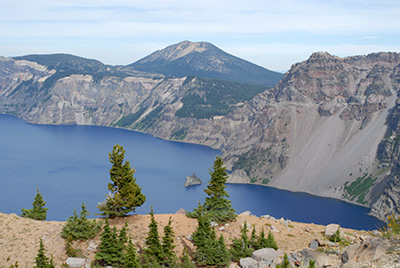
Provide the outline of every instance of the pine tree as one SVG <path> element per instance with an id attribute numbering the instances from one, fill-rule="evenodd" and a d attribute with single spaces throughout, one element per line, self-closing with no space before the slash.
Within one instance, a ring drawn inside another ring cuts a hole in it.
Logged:
<path id="1" fill-rule="evenodd" d="M 211 179 L 208 184 L 207 189 L 203 189 L 208 196 L 205 201 L 202 207 L 202 213 L 206 215 L 210 220 L 222 223 L 233 220 L 236 218 L 235 210 L 231 206 L 231 202 L 226 198 L 230 196 L 225 190 L 226 187 L 225 184 L 229 176 L 226 171 L 226 169 L 223 165 L 223 161 L 221 157 L 216 157 L 213 167 L 213 171 L 210 170 Z M 199 208 L 191 213 L 186 213 L 190 217 L 197 218 L 200 212 L 200 208 Z"/>
<path id="2" fill-rule="evenodd" d="M 37 193 L 34 199 L 33 205 L 32 209 L 28 209 L 22 208 L 22 212 L 21 217 L 34 219 L 35 220 L 46 220 L 48 208 L 44 207 L 46 203 L 43 199 L 43 198 L 40 192 L 39 194 L 39 190 L 37 187 Z"/>
<path id="3" fill-rule="evenodd" d="M 54 268 L 53 260 L 52 259 L 50 260 L 45 254 L 45 250 L 44 245 L 42 239 L 40 239 L 39 248 L 37 256 L 35 259 L 36 266 L 34 267 L 37 268 Z"/>
<path id="4" fill-rule="evenodd" d="M 82 203 L 81 208 L 80 216 L 77 215 L 76 209 L 74 209 L 73 215 L 68 218 L 67 222 L 64 226 L 61 234 L 63 238 L 70 241 L 77 240 L 87 240 L 95 237 L 100 230 L 101 222 L 98 223 L 94 220 L 90 220 L 86 218 L 90 214 L 86 207 L 85 203 Z"/>
<path id="5" fill-rule="evenodd" d="M 289 268 L 290 266 L 290 262 L 289 262 L 287 254 L 285 252 L 284 257 L 284 258 L 281 263 L 281 264 L 276 265 L 276 268 Z"/>
<path id="6" fill-rule="evenodd" d="M 177 264 L 178 268 L 196 268 L 196 267 L 191 261 L 188 255 L 187 249 L 185 247 L 184 249 L 181 258 L 181 263 Z"/>
<path id="7" fill-rule="evenodd" d="M 214 265 L 217 267 L 227 267 L 229 263 L 231 257 L 229 251 L 228 249 L 227 251 L 226 245 L 224 241 L 224 237 L 221 235 L 217 242 L 216 244 L 215 242 L 215 246 L 214 250 L 215 250 L 213 265 Z"/>
<path id="8" fill-rule="evenodd" d="M 169 224 L 164 227 L 164 235 L 162 239 L 162 247 L 163 261 L 163 265 L 166 266 L 170 267 L 175 265 L 177 260 L 177 258 L 174 249 L 175 248 L 174 241 L 174 232 L 171 226 L 172 222 L 170 217 L 168 223 Z"/>
<path id="9" fill-rule="evenodd" d="M 136 184 L 136 180 L 133 176 L 135 170 L 131 168 L 130 164 L 127 160 L 124 164 L 124 159 L 125 151 L 121 145 L 114 145 L 112 153 L 109 153 L 109 159 L 112 165 L 110 172 L 110 178 L 112 182 L 107 185 L 111 193 L 107 196 L 105 201 L 97 206 L 102 213 L 101 215 L 112 217 L 123 216 L 135 211 L 135 209 L 143 204 L 146 200 L 145 195 L 141 193 L 141 188 Z"/>
<path id="10" fill-rule="evenodd" d="M 264 248 L 267 248 L 268 246 L 268 241 L 265 237 L 264 227 L 263 229 L 262 227 L 262 230 L 258 238 L 257 243 L 257 248 L 255 248 L 256 250 Z"/>
<path id="11" fill-rule="evenodd" d="M 124 255 L 123 267 L 128 268 L 139 268 L 141 267 L 139 259 L 136 252 L 136 249 L 132 242 L 131 238 L 129 238 L 128 241 Z"/>
<path id="12" fill-rule="evenodd" d="M 239 261 L 240 258 L 250 257 L 254 251 L 254 248 L 252 248 L 248 236 L 247 222 L 244 222 L 243 228 L 241 228 L 241 237 L 238 239 L 234 239 L 231 247 L 230 252 L 232 256 L 232 260 L 235 261 Z"/>
<path id="13" fill-rule="evenodd" d="M 196 231 L 192 234 L 192 238 L 194 243 L 196 247 L 196 251 L 194 254 L 194 258 L 197 264 L 201 266 L 214 265 L 214 259 L 216 243 L 216 235 L 214 230 L 211 226 L 210 221 L 204 215 L 200 215 L 197 219 L 198 221 L 198 225 Z"/>
<path id="14" fill-rule="evenodd" d="M 259 248 L 258 241 L 258 237 L 256 235 L 256 230 L 254 224 L 253 227 L 250 239 L 249 244 L 250 247 L 255 250 Z"/>
<path id="15" fill-rule="evenodd" d="M 120 264 L 121 260 L 121 254 L 117 235 L 117 231 L 115 227 L 111 229 L 109 225 L 108 217 L 106 218 L 102 233 L 100 234 L 101 238 L 101 241 L 99 245 L 99 250 L 95 256 L 96 261 L 103 265 L 107 265 L 116 266 Z"/>
<path id="16" fill-rule="evenodd" d="M 276 250 L 278 249 L 277 243 L 276 242 L 274 236 L 270 230 L 267 238 L 267 246 L 268 248 L 272 248 Z"/>
<path id="17" fill-rule="evenodd" d="M 151 211 L 150 214 L 151 220 L 149 226 L 148 225 L 149 230 L 147 238 L 145 243 L 147 247 L 144 252 L 144 258 L 147 264 L 148 263 L 156 263 L 161 264 L 163 261 L 162 251 L 162 247 L 159 236 L 158 231 L 158 225 L 154 218 L 154 214 L 153 207 L 151 207 Z"/>

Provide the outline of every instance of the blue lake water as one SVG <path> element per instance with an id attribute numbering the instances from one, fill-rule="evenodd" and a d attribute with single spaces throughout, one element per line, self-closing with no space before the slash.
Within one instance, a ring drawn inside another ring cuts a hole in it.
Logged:
<path id="1" fill-rule="evenodd" d="M 111 165 L 108 159 L 108 154 L 116 143 L 124 146 L 126 152 L 125 157 L 136 170 L 135 176 L 147 199 L 144 205 L 136 210 L 137 214 L 147 214 L 152 205 L 156 213 L 174 213 L 179 209 L 192 210 L 199 202 L 203 202 L 205 197 L 203 190 L 210 178 L 208 171 L 219 151 L 204 146 L 161 140 L 145 134 L 119 129 L 91 126 L 59 126 L 26 124 L 22 119 L 0 114 L 0 212 L 20 214 L 22 208 L 30 208 L 38 186 L 49 208 L 47 220 L 66 220 L 76 207 L 79 213 L 81 203 L 85 202 L 91 214 L 98 213 L 97 204 L 105 199 Z M 268 214 L 278 218 L 282 217 L 297 221 L 321 224 L 337 223 L 344 227 L 359 229 L 374 229 L 382 223 L 378 220 L 367 215 L 369 209 L 337 200 L 253 185 L 229 184 L 227 188 L 233 206 L 239 213 L 248 210 L 259 216 Z M 186 188 L 183 184 L 186 176 L 194 172 L 203 180 L 203 185 Z"/>

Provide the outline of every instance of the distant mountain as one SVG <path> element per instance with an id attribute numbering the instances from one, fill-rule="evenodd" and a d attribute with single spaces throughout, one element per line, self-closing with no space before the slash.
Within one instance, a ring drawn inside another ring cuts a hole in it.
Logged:
<path id="1" fill-rule="evenodd" d="M 43 54 L 41 55 L 37 54 L 35 55 L 29 55 L 17 57 L 14 57 L 15 60 L 25 60 L 34 62 L 48 67 L 48 69 L 53 69 L 57 71 L 64 72 L 85 73 L 92 73 L 107 72 L 107 66 L 97 60 L 84 58 L 68 54 Z"/>
<path id="2" fill-rule="evenodd" d="M 234 81 L 242 83 L 254 84 L 258 84 L 270 87 L 274 86 L 283 78 L 283 74 L 269 70 L 229 54 L 210 43 L 206 42 L 194 42 L 184 41 L 157 51 L 142 59 L 128 66 L 139 71 L 154 72 L 166 75 L 181 77 L 193 75 L 194 76 Z"/>

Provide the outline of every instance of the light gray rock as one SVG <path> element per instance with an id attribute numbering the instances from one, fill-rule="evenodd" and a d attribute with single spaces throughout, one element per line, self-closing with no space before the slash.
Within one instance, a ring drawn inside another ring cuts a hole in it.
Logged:
<path id="1" fill-rule="evenodd" d="M 69 267 L 85 267 L 90 267 L 90 260 L 85 258 L 79 258 L 69 257 L 66 261 L 66 262 Z"/>
<path id="2" fill-rule="evenodd" d="M 194 175 L 189 176 L 191 175 L 186 176 L 186 179 L 184 185 L 186 187 L 194 185 L 198 185 L 202 184 L 202 182 L 200 178 L 199 179 L 195 173 L 192 174 Z"/>
<path id="3" fill-rule="evenodd" d="M 309 248 L 314 250 L 318 249 L 319 245 L 319 243 L 317 239 L 315 239 L 311 241 L 309 245 Z"/>
<path id="4" fill-rule="evenodd" d="M 335 234 L 336 232 L 340 227 L 338 224 L 330 224 L 326 226 L 325 229 L 324 235 L 329 238 Z"/>
<path id="5" fill-rule="evenodd" d="M 272 232 L 280 232 L 278 228 L 274 225 L 271 225 L 270 227 Z"/>
<path id="6" fill-rule="evenodd" d="M 317 267 L 340 267 L 342 262 L 338 255 L 329 255 L 325 253 L 314 250 L 308 249 L 303 249 L 301 253 L 303 257 L 302 259 L 302 263 L 307 264 L 308 264 L 310 260 L 315 260 L 316 266 Z"/>
<path id="7" fill-rule="evenodd" d="M 277 263 L 279 258 L 278 254 L 274 249 L 270 248 L 262 248 L 264 249 L 260 249 L 253 252 L 252 257 L 254 259 L 257 261 L 263 261 L 267 263 L 269 265 L 271 265 L 271 263 Z"/>
<path id="8" fill-rule="evenodd" d="M 353 257 L 348 259 L 351 261 L 355 261 L 360 262 L 367 261 L 369 262 L 377 260 L 380 257 L 385 254 L 387 248 L 388 248 L 387 244 L 383 239 L 379 238 L 371 238 L 364 241 L 360 244 Z"/>
<path id="9" fill-rule="evenodd" d="M 257 268 L 259 267 L 258 263 L 255 259 L 248 257 L 246 258 L 241 258 L 239 262 L 240 267 L 245 268 Z"/>
<path id="10" fill-rule="evenodd" d="M 241 213 L 240 212 L 239 216 L 248 216 L 252 215 L 251 211 L 245 211 Z"/>
<path id="11" fill-rule="evenodd" d="M 174 213 L 176 214 L 186 214 L 186 211 L 182 208 L 179 209 L 179 210 Z"/>
<path id="12" fill-rule="evenodd" d="M 373 236 L 382 236 L 382 233 L 381 232 L 377 230 L 373 230 L 372 233 Z"/>

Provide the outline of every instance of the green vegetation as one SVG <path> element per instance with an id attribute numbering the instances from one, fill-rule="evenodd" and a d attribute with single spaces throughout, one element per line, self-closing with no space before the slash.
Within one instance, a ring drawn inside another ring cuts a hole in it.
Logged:
<path id="1" fill-rule="evenodd" d="M 183 128 L 178 129 L 172 132 L 171 134 L 171 138 L 178 140 L 182 140 L 186 137 L 187 133 L 187 128 L 183 127 Z"/>
<path id="2" fill-rule="evenodd" d="M 100 230 L 101 223 L 98 223 L 94 220 L 90 220 L 86 218 L 90 214 L 86 208 L 85 203 L 82 203 L 81 210 L 79 218 L 75 208 L 73 215 L 68 218 L 67 223 L 63 227 L 61 235 L 63 238 L 69 241 L 78 240 L 87 240 L 95 237 Z"/>
<path id="3" fill-rule="evenodd" d="M 362 177 L 359 177 L 349 185 L 345 184 L 344 188 L 345 194 L 344 192 L 344 197 L 352 201 L 355 200 L 359 203 L 361 204 L 365 204 L 367 203 L 364 199 L 369 190 L 373 185 L 377 179 L 377 177 L 372 177 L 374 176 L 367 174 L 369 173 L 365 173 Z"/>
<path id="4" fill-rule="evenodd" d="M 227 250 L 222 234 L 217 240 L 215 230 L 211 226 L 209 219 L 205 215 L 201 215 L 197 218 L 198 224 L 196 231 L 192 235 L 193 241 L 196 247 L 196 250 L 194 254 L 194 258 L 198 266 L 203 266 L 225 267 L 229 264 L 230 256 L 229 251 Z"/>
<path id="5" fill-rule="evenodd" d="M 162 250 L 163 266 L 167 266 L 170 267 L 177 263 L 177 257 L 174 251 L 175 245 L 173 244 L 175 235 L 171 225 L 172 223 L 171 219 L 170 217 L 168 223 L 169 224 L 164 227 L 164 235 L 162 239 Z"/>
<path id="6" fill-rule="evenodd" d="M 289 262 L 287 254 L 285 252 L 284 257 L 284 258 L 280 264 L 276 265 L 276 268 L 289 268 L 290 266 L 290 262 Z"/>
<path id="7" fill-rule="evenodd" d="M 176 116 L 180 117 L 195 118 L 210 118 L 217 115 L 224 115 L 231 111 L 234 105 L 251 99 L 256 95 L 266 90 L 265 86 L 244 84 L 230 81 L 202 78 L 191 78 L 190 82 L 187 82 L 189 78 L 183 84 L 190 86 L 190 93 L 182 98 L 183 106 L 176 112 Z"/>
<path id="8" fill-rule="evenodd" d="M 265 238 L 265 233 L 263 228 L 259 236 L 256 235 L 256 231 L 254 227 L 253 228 L 250 238 L 247 236 L 248 231 L 247 227 L 247 223 L 245 221 L 243 228 L 241 228 L 241 237 L 232 241 L 232 245 L 230 250 L 232 257 L 232 261 L 238 261 L 242 258 L 251 257 L 252 253 L 256 250 L 264 248 L 272 248 L 276 250 L 278 249 L 278 247 L 274 237 L 271 231 L 269 233 L 267 238 Z"/>
<path id="9" fill-rule="evenodd" d="M 262 182 L 262 184 L 266 185 L 267 184 L 271 181 L 268 179 L 263 179 Z"/>
<path id="10" fill-rule="evenodd" d="M 106 200 L 97 206 L 102 213 L 101 215 L 110 217 L 123 216 L 135 211 L 136 208 L 140 206 L 145 202 L 146 198 L 141 192 L 141 188 L 136 184 L 136 180 L 133 176 L 135 170 L 131 168 L 130 164 L 127 160 L 124 164 L 124 159 L 125 151 L 121 145 L 114 145 L 112 153 L 109 153 L 109 159 L 112 164 L 112 168 L 110 170 L 110 178 L 112 182 L 108 184 L 108 189 L 112 192 L 106 196 Z"/>
<path id="11" fill-rule="evenodd" d="M 334 235 L 329 238 L 330 241 L 336 243 L 338 243 L 342 241 L 342 239 L 340 233 L 340 228 L 338 228 L 336 232 L 335 231 Z"/>
<path id="12" fill-rule="evenodd" d="M 390 215 L 388 215 L 387 220 L 387 226 L 383 227 L 383 229 L 381 230 L 383 234 L 383 237 L 390 238 L 399 238 L 400 236 L 400 217 L 395 217 L 395 214 L 393 213 Z"/>
<path id="13" fill-rule="evenodd" d="M 226 186 L 225 186 L 228 176 L 226 169 L 223 165 L 223 161 L 222 158 L 217 156 L 213 166 L 213 171 L 210 171 L 211 179 L 208 184 L 207 189 L 203 189 L 208 196 L 202 206 L 199 203 L 199 207 L 192 212 L 188 212 L 187 215 L 188 217 L 197 218 L 201 215 L 205 215 L 208 219 L 216 222 L 221 223 L 234 220 L 236 217 L 235 210 L 231 206 L 231 202 L 226 198 L 230 196 L 225 190 Z"/>
<path id="14" fill-rule="evenodd" d="M 150 216 L 151 218 L 149 226 L 148 225 L 149 230 L 148 235 L 146 239 L 146 247 L 143 255 L 144 261 L 146 266 L 151 267 L 162 267 L 173 267 L 177 265 L 177 257 L 174 251 L 175 246 L 174 243 L 174 232 L 172 228 L 172 222 L 170 217 L 168 224 L 164 228 L 164 235 L 161 242 L 158 232 L 158 225 L 154 218 L 153 208 L 151 208 Z"/>
<path id="15" fill-rule="evenodd" d="M 126 247 L 126 251 L 123 260 L 123 267 L 130 268 L 141 268 L 140 261 L 136 252 L 136 249 L 132 242 L 132 241 L 129 237 L 128 242 Z"/>
<path id="16" fill-rule="evenodd" d="M 142 108 L 133 114 L 132 113 L 122 117 L 118 122 L 114 124 L 114 126 L 123 127 L 129 127 L 139 119 L 146 110 L 148 108 Z"/>
<path id="17" fill-rule="evenodd" d="M 158 225 L 154 218 L 154 214 L 153 209 L 152 207 L 151 210 L 150 215 L 151 219 L 150 223 L 148 227 L 149 231 L 147 236 L 146 239 L 146 247 L 144 253 L 144 258 L 146 263 L 151 264 L 158 263 L 156 264 L 161 264 L 163 260 L 162 251 L 163 251 L 158 232 Z"/>
<path id="18" fill-rule="evenodd" d="M 48 208 L 45 207 L 46 203 L 43 199 L 43 198 L 40 192 L 39 194 L 39 190 L 37 187 L 37 193 L 34 199 L 33 205 L 32 209 L 28 209 L 22 208 L 22 210 L 21 217 L 34 219 L 35 220 L 46 220 Z"/>
<path id="19" fill-rule="evenodd" d="M 44 245 L 42 239 L 40 239 L 39 248 L 37 256 L 35 259 L 36 266 L 34 267 L 37 268 L 53 268 L 55 267 L 53 263 L 53 258 L 49 259 L 45 254 L 45 250 Z"/>
<path id="20" fill-rule="evenodd" d="M 271 155 L 271 152 L 269 148 L 265 149 L 259 149 L 251 150 L 239 156 L 239 159 L 234 163 L 233 168 L 234 169 L 241 169 L 245 171 L 247 175 L 251 177 L 252 169 L 259 166 L 263 165 L 268 160 Z M 253 178 L 253 183 L 257 182 L 257 178 Z"/>
<path id="21" fill-rule="evenodd" d="M 100 264 L 105 266 L 110 265 L 115 267 L 119 267 L 123 263 L 125 255 L 125 243 L 127 242 L 126 231 L 127 226 L 126 226 L 120 230 L 119 235 L 117 235 L 117 231 L 115 227 L 111 229 L 109 225 L 108 217 L 106 218 L 102 233 L 101 234 L 101 239 L 100 243 L 98 247 L 98 251 L 95 256 L 96 261 Z"/>
<path id="22" fill-rule="evenodd" d="M 158 106 L 139 122 L 134 125 L 134 129 L 143 130 L 150 128 L 155 125 L 155 124 L 160 116 L 164 106 L 160 105 Z"/>

